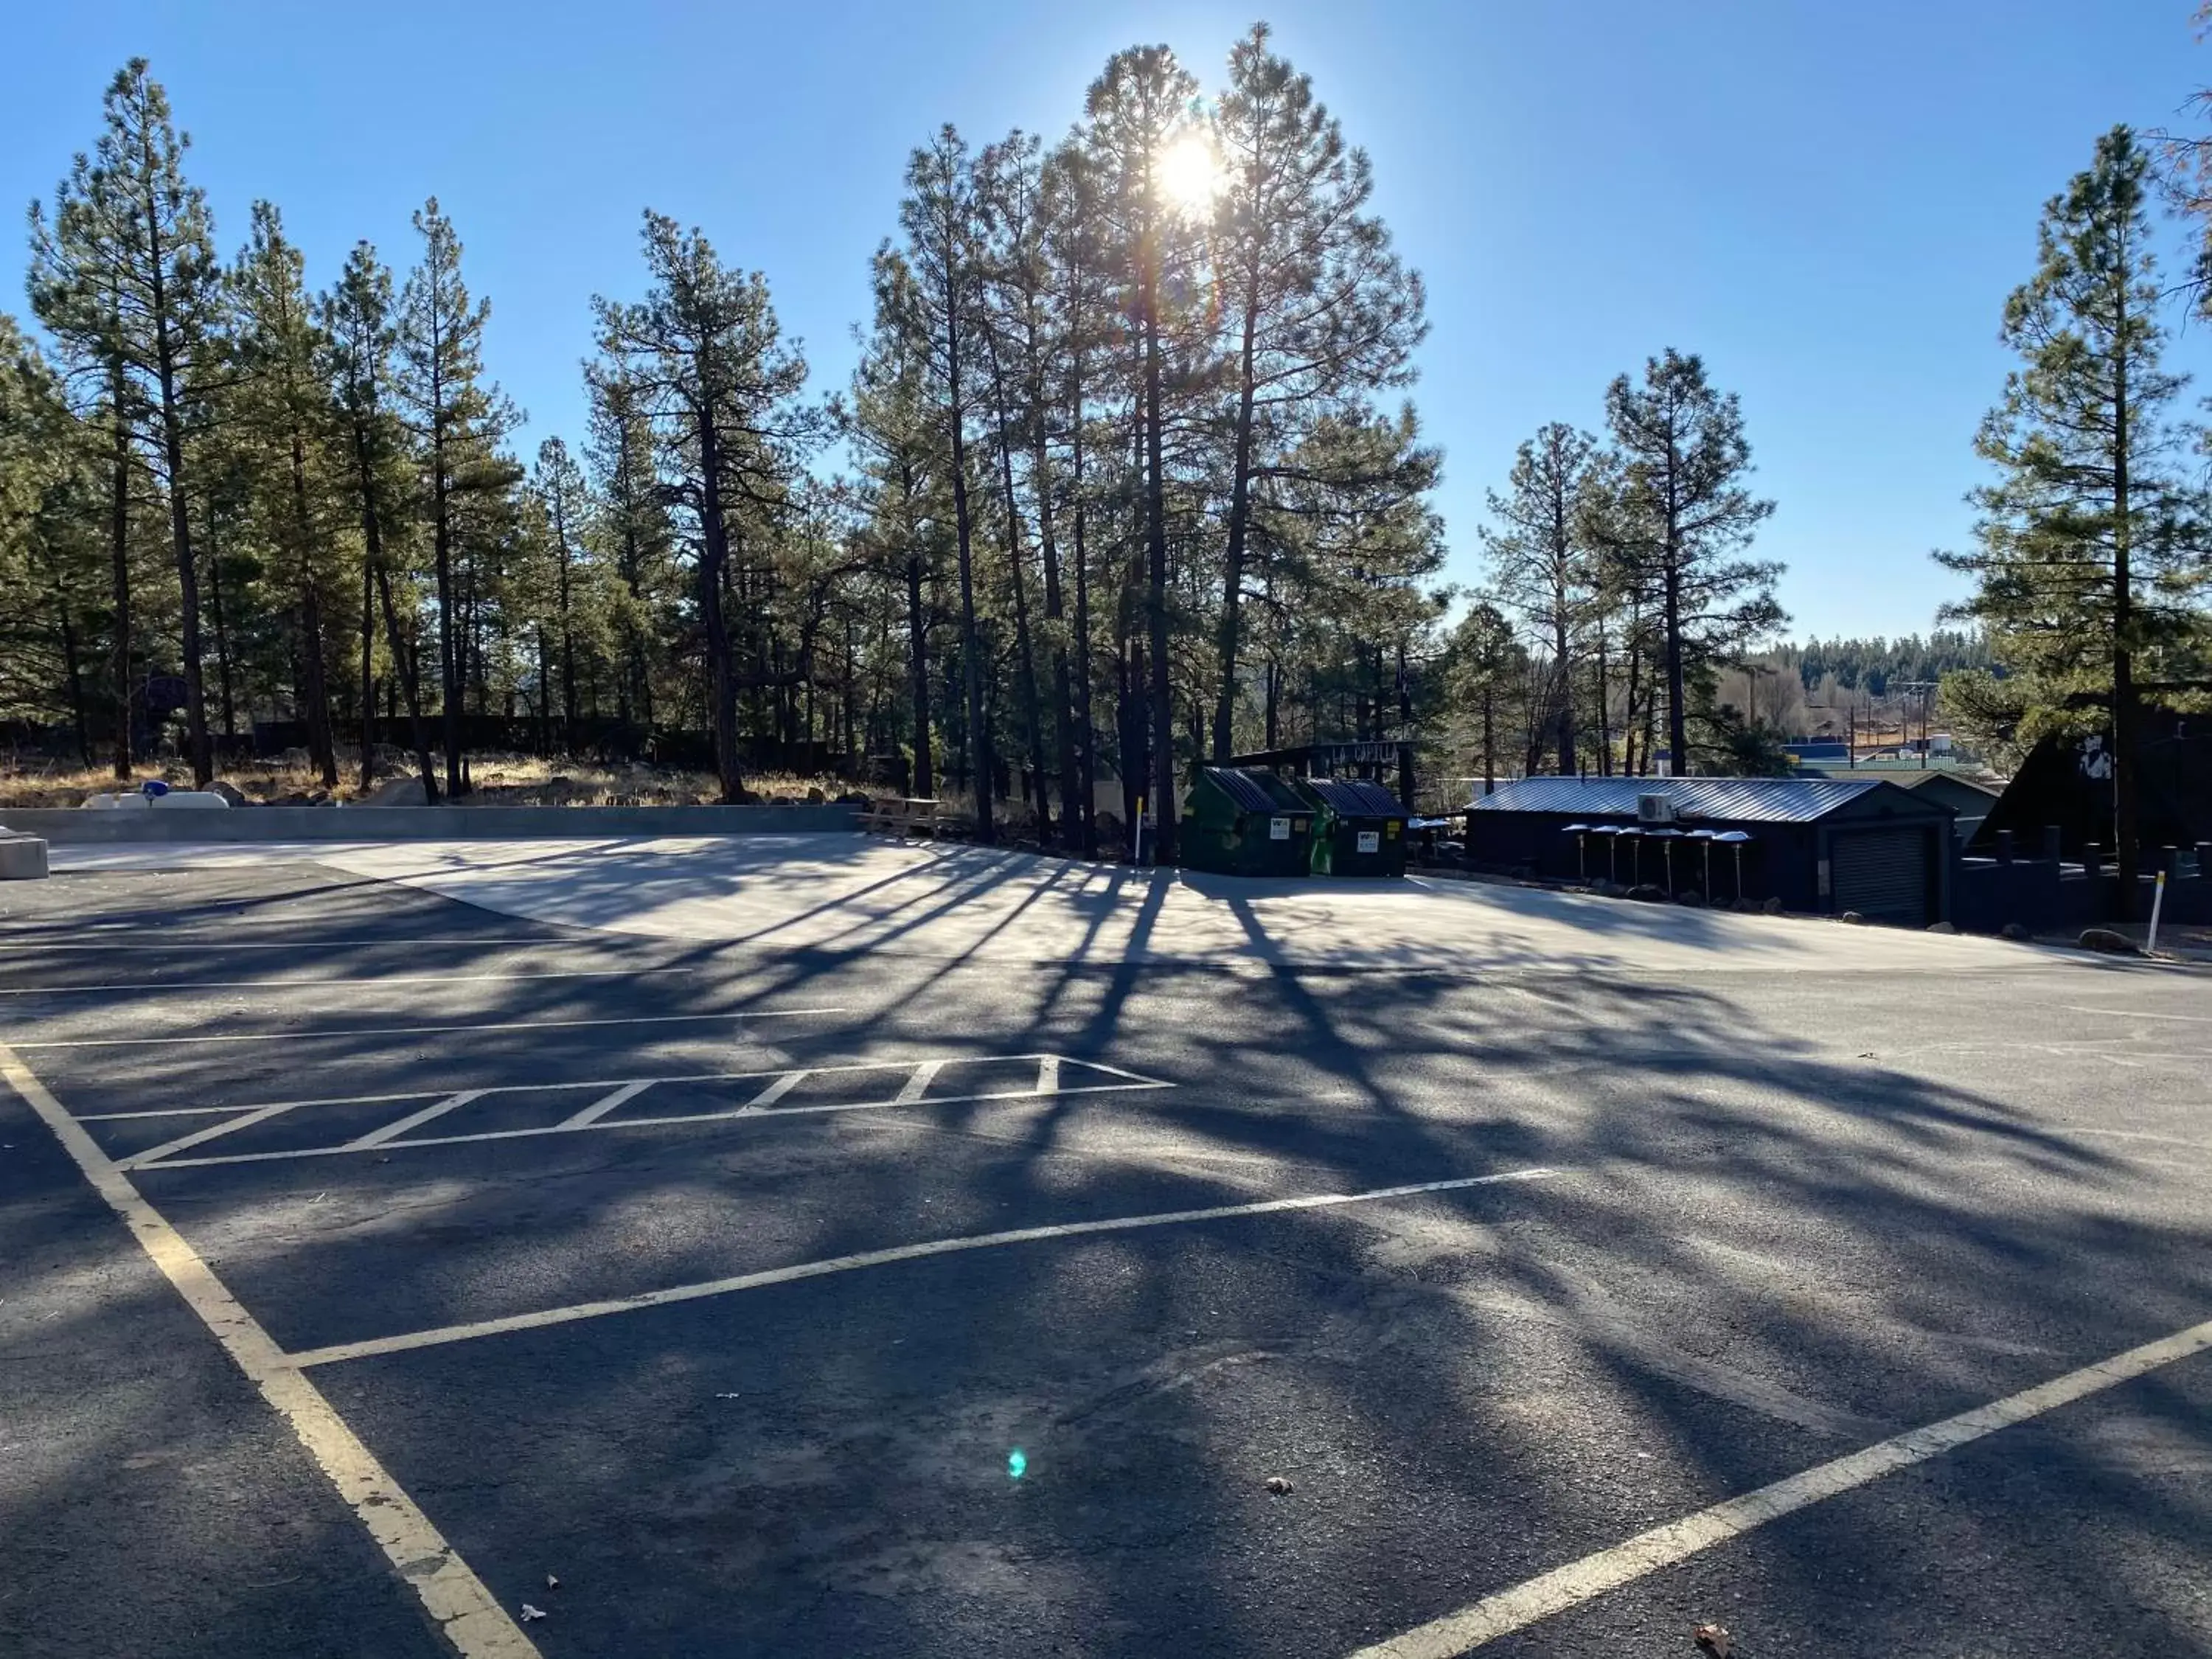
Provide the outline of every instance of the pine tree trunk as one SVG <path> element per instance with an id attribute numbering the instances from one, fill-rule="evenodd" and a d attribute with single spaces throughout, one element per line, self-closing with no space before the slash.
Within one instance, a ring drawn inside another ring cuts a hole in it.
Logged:
<path id="1" fill-rule="evenodd" d="M 232 653 L 226 620 L 222 583 L 222 562 L 216 550 L 215 501 L 210 490 L 207 505 L 208 527 L 205 547 L 208 556 L 210 605 L 216 638 L 219 686 L 222 707 L 222 731 L 226 739 L 235 739 L 236 733 Z"/>
<path id="2" fill-rule="evenodd" d="M 58 640 L 62 648 L 72 721 L 80 757 L 87 769 L 94 764 L 78 640 L 69 607 L 67 592 L 49 547 L 47 551 L 49 580 L 56 611 Z"/>
<path id="3" fill-rule="evenodd" d="M 1096 857 L 1097 847 L 1094 793 L 1097 767 L 1091 646 L 1089 561 L 1086 544 L 1087 507 L 1085 496 L 1084 360 L 1079 343 L 1071 356 L 1071 417 L 1074 605 L 1073 622 L 1073 680 L 1070 695 L 1076 786 L 1077 848 L 1085 857 Z"/>
<path id="4" fill-rule="evenodd" d="M 1085 815 L 1081 803 L 1089 792 L 1087 780 L 1079 775 L 1071 704 L 1072 686 L 1068 650 L 1063 627 L 1051 629 L 1050 652 L 1054 702 L 1054 742 L 1060 787 L 1060 842 L 1079 852 L 1085 838 L 1080 825 Z M 1048 623 L 1058 624 L 1065 621 L 1061 575 L 1052 511 L 1049 465 L 1041 397 L 1032 453 L 1032 489 L 1036 499 L 1043 574 L 1045 614 Z"/>
<path id="5" fill-rule="evenodd" d="M 375 733 L 375 705 L 373 646 L 374 609 L 374 578 L 370 566 L 364 559 L 362 599 L 360 629 L 361 688 L 361 718 L 360 789 L 365 793 L 374 781 Z"/>
<path id="6" fill-rule="evenodd" d="M 187 739 L 195 787 L 203 790 L 214 781 L 202 675 L 198 592 L 189 521 L 189 501 L 182 456 L 182 423 L 179 404 L 173 343 L 156 208 L 150 201 L 144 205 L 149 242 L 152 309 L 165 461 L 167 467 L 173 548 L 179 580 L 182 665 L 186 693 Z"/>
<path id="7" fill-rule="evenodd" d="M 961 602 L 962 649 L 967 717 L 966 764 L 974 781 L 977 841 L 987 845 L 992 842 L 992 767 L 984 710 L 982 672 L 974 594 L 971 523 L 969 501 L 960 349 L 959 304 L 949 264 L 945 298 L 948 351 L 948 421 L 952 455 L 952 486 L 955 512 L 957 568 Z"/>
<path id="8" fill-rule="evenodd" d="M 1146 605 L 1149 624 L 1152 805 L 1156 820 L 1154 864 L 1173 865 L 1176 854 L 1176 790 L 1167 599 L 1167 556 L 1164 498 L 1162 367 L 1157 317 L 1158 274 L 1149 258 L 1144 264 L 1140 301 L 1144 335 L 1144 435 L 1146 453 Z"/>
<path id="9" fill-rule="evenodd" d="M 1574 775 L 1577 770 L 1577 735 L 1570 641 L 1567 597 L 1563 586 L 1555 586 L 1553 598 L 1554 672 L 1560 690 L 1558 720 L 1558 774 L 1562 776 Z M 1565 534 L 1563 509 L 1556 509 L 1555 532 L 1562 537 Z"/>
<path id="10" fill-rule="evenodd" d="M 984 333 L 990 359 L 1007 538 L 1006 548 L 1015 611 L 1018 682 L 1015 694 L 1022 709 L 1026 753 L 1026 789 L 1040 845 L 1049 844 L 1053 830 L 1042 771 L 1042 752 L 1037 712 L 1037 684 L 1029 617 L 1024 566 L 1021 545 L 1021 520 L 1014 483 L 1011 455 L 1012 439 L 995 336 L 988 327 Z"/>
<path id="11" fill-rule="evenodd" d="M 906 562 L 910 696 L 912 704 L 914 767 L 910 781 L 913 793 L 919 798 L 934 798 L 935 775 L 932 753 L 928 688 L 927 625 L 924 605 L 922 560 L 918 550 L 910 552 Z"/>
<path id="12" fill-rule="evenodd" d="M 290 449 L 292 488 L 301 598 L 305 688 L 310 750 L 325 789 L 335 789 L 339 779 L 328 689 L 325 641 L 319 595 L 309 554 L 313 528 L 307 499 L 304 440 L 296 430 L 292 434 Z"/>
<path id="13" fill-rule="evenodd" d="M 1610 777 L 1613 771 L 1608 678 L 1606 632 L 1601 619 L 1596 630 L 1595 658 L 1595 680 L 1594 702 L 1599 726 L 1599 775 Z"/>
<path id="14" fill-rule="evenodd" d="M 371 562 L 374 567 L 380 602 L 396 673 L 401 684 L 407 707 L 411 739 L 424 789 L 426 804 L 436 805 L 441 799 L 437 775 L 432 761 L 428 725 L 422 713 L 419 656 L 401 631 L 388 571 L 384 566 L 373 536 Z"/>
<path id="15" fill-rule="evenodd" d="M 744 792 L 736 733 L 736 686 L 730 639 L 723 602 L 723 585 L 730 558 L 727 527 L 723 519 L 720 478 L 720 435 L 711 410 L 701 409 L 696 416 L 702 471 L 702 556 L 699 561 L 698 597 L 707 648 L 713 742 L 722 805 L 738 805 Z"/>
<path id="16" fill-rule="evenodd" d="M 2130 534 L 2131 458 L 2130 410 L 2125 341 L 2126 284 L 2134 272 L 2123 262 L 2118 283 L 2121 292 L 2119 341 L 2115 347 L 2113 466 L 2113 680 L 2112 729 L 2115 868 L 2118 893 L 2115 920 L 2131 921 L 2136 910 L 2141 860 L 2138 790 L 2139 708 L 2133 671 L 2133 607 Z"/>
<path id="17" fill-rule="evenodd" d="M 1233 750 L 1233 730 L 1241 600 L 1250 509 L 1250 478 L 1256 392 L 1255 374 L 1256 329 L 1259 305 L 1258 278 L 1255 271 L 1248 284 L 1242 329 L 1238 405 L 1234 439 L 1232 483 L 1224 563 L 1224 585 L 1217 639 L 1218 685 L 1212 730 L 1212 756 L 1216 764 L 1225 763 Z"/>
<path id="18" fill-rule="evenodd" d="M 571 567 L 563 503 L 556 491 L 554 511 L 558 559 L 558 598 L 562 657 L 562 744 L 565 753 L 574 754 L 577 742 L 577 708 L 574 650 L 571 611 Z"/>
<path id="19" fill-rule="evenodd" d="M 111 432 L 112 490 L 110 527 L 113 612 L 112 669 L 116 714 L 112 768 L 116 779 L 128 781 L 134 770 L 131 681 L 131 622 L 129 560 L 131 437 L 126 400 L 128 391 L 124 364 L 119 356 L 111 362 L 112 428 Z"/>

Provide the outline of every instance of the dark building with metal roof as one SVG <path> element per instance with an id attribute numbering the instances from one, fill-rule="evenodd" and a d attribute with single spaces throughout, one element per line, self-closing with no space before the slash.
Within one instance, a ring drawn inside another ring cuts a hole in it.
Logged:
<path id="1" fill-rule="evenodd" d="M 1943 803 L 1875 777 L 1794 779 L 1532 777 L 1504 783 L 1468 809 L 1466 848 L 1471 864 L 1557 878 L 1650 882 L 1720 899 L 1778 897 L 1790 909 L 1832 914 L 1854 910 L 1871 919 L 1917 927 L 1950 915 L 1953 809 Z"/>

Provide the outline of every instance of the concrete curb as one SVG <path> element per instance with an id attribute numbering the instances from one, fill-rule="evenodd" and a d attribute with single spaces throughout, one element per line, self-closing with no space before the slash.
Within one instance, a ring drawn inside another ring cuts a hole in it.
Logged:
<path id="1" fill-rule="evenodd" d="M 0 824 L 61 845 L 246 842 L 558 839 L 811 834 L 856 830 L 858 809 L 849 805 L 738 806 L 261 806 L 199 811 L 0 809 Z"/>

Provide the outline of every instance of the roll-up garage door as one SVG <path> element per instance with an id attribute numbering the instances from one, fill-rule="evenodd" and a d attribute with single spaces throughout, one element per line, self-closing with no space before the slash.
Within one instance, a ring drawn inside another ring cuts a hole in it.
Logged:
<path id="1" fill-rule="evenodd" d="M 1870 919 L 1917 927 L 1928 924 L 1929 885 L 1929 851 L 1931 836 L 1921 827 L 1838 832 L 1832 843 L 1833 902 L 1836 911 L 1856 911 Z"/>

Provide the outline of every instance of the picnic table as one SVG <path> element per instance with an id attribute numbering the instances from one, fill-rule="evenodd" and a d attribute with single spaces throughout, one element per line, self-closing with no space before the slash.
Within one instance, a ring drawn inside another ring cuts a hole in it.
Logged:
<path id="1" fill-rule="evenodd" d="M 868 809 L 859 815 L 858 822 L 863 831 L 877 830 L 896 834 L 902 840 L 911 835 L 927 833 L 933 838 L 939 835 L 940 804 L 937 799 L 922 798 L 883 798 L 875 800 Z"/>

